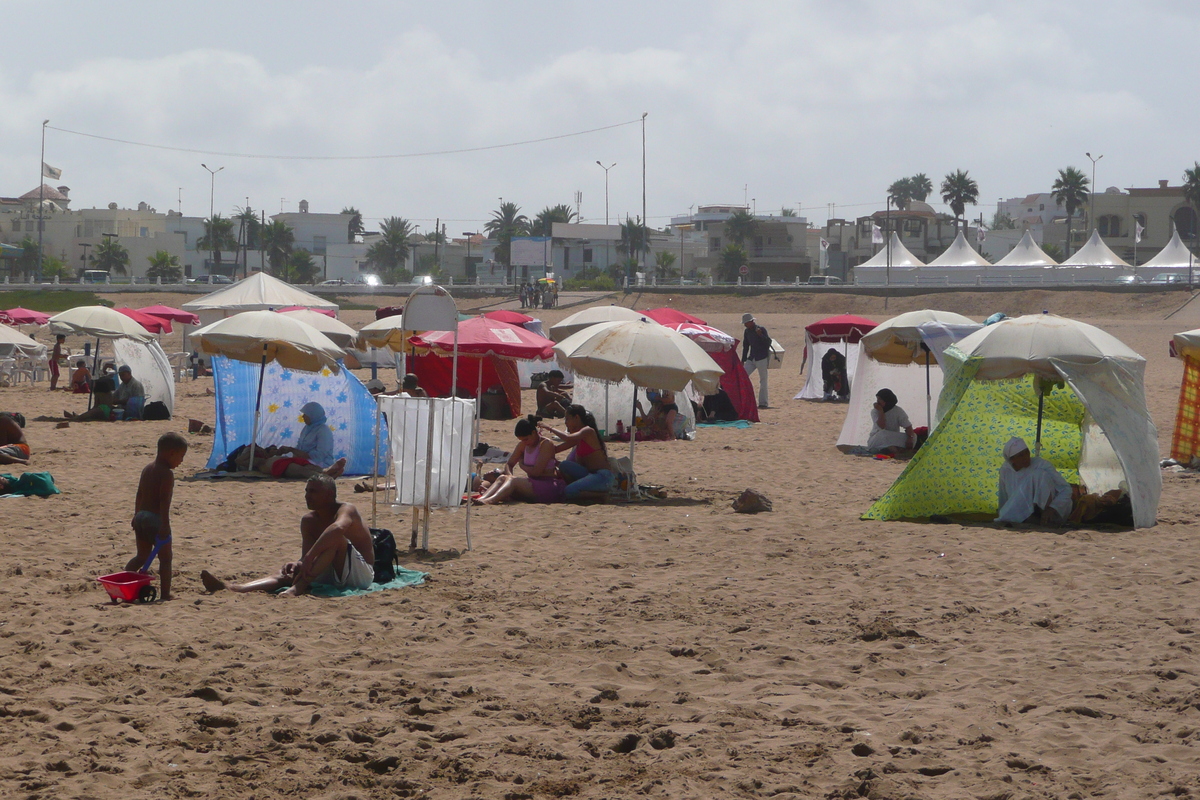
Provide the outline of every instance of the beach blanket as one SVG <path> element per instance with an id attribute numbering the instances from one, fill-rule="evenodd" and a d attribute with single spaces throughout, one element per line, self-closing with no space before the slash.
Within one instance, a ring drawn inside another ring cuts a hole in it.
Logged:
<path id="1" fill-rule="evenodd" d="M 737 420 L 733 421 L 697 422 L 696 428 L 735 428 L 739 429 L 752 427 L 752 423 L 746 420 Z"/>
<path id="2" fill-rule="evenodd" d="M 323 585 L 315 585 L 311 587 L 311 593 L 315 596 L 332 598 L 364 595 L 372 593 L 411 586 L 422 585 L 428 573 L 396 567 L 396 578 L 384 584 L 373 583 L 365 589 L 339 589 Z"/>
<path id="3" fill-rule="evenodd" d="M 12 497 L 37 496 L 46 497 L 61 493 L 54 483 L 52 475 L 48 472 L 27 472 L 17 476 L 6 474 L 0 474 L 0 478 L 5 479 L 7 493 L 0 496 L 5 498 Z"/>

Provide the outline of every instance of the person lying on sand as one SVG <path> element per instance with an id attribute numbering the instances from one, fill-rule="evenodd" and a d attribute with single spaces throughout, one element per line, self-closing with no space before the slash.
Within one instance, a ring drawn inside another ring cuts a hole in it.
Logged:
<path id="1" fill-rule="evenodd" d="M 307 479 L 315 475 L 323 474 L 333 478 L 340 477 L 343 473 L 347 462 L 345 458 L 338 459 L 330 466 L 324 469 L 300 457 L 295 456 L 295 448 L 283 446 L 270 445 L 255 448 L 253 470 L 264 474 L 268 474 L 278 478 Z M 250 447 L 244 447 L 234 460 L 237 470 L 242 472 L 250 471 Z"/>
<path id="2" fill-rule="evenodd" d="M 286 586 L 283 596 L 298 596 L 307 593 L 313 584 L 339 588 L 366 589 L 374 580 L 374 551 L 371 535 L 354 504 L 337 502 L 335 480 L 323 474 L 308 478 L 305 488 L 305 499 L 309 512 L 301 520 L 301 560 L 283 564 L 278 574 L 241 584 L 228 584 L 216 578 L 207 569 L 201 572 L 202 583 L 210 593 L 226 589 L 241 593 L 257 591 L 273 592 Z"/>
<path id="3" fill-rule="evenodd" d="M 6 412 L 0 412 L 0 464 L 14 464 L 29 465 L 31 451 L 21 426 L 13 414 Z"/>

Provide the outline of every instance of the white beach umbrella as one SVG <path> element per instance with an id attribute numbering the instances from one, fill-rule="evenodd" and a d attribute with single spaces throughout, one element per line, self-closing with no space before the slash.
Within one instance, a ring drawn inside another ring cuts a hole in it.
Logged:
<path id="1" fill-rule="evenodd" d="M 353 328 L 337 319 L 310 309 L 295 309 L 286 311 L 278 312 L 291 318 L 299 320 L 322 332 L 336 345 L 342 348 L 350 348 L 359 334 Z"/>
<path id="2" fill-rule="evenodd" d="M 360 329 L 357 335 L 356 344 L 359 349 L 364 349 L 368 346 L 379 348 L 389 348 L 396 352 L 404 351 L 412 353 L 412 345 L 406 346 L 403 340 L 419 332 L 410 330 L 406 331 L 403 325 L 403 314 L 397 314 L 372 321 Z"/>
<path id="3" fill-rule="evenodd" d="M 96 338 L 115 338 L 128 337 L 144 342 L 154 341 L 154 336 L 139 323 L 111 308 L 97 305 L 76 307 L 60 313 L 50 318 L 48 322 L 52 332 L 56 334 L 76 334 Z"/>
<path id="4" fill-rule="evenodd" d="M 266 364 L 274 360 L 286 369 L 314 372 L 327 368 L 336 373 L 341 370 L 338 361 L 346 354 L 322 332 L 303 322 L 288 315 L 269 311 L 249 311 L 225 318 L 195 331 L 190 335 L 201 351 L 209 355 L 221 355 L 240 361 L 260 364 L 250 456 L 250 463 L 252 468 L 260 415 L 262 387 Z"/>
<path id="5" fill-rule="evenodd" d="M 614 382 L 628 379 L 636 386 L 680 392 L 691 382 L 705 395 L 716 393 L 723 371 L 710 355 L 688 337 L 645 318 L 636 321 L 614 322 L 594 324 L 558 343 L 554 348 L 556 354 L 567 361 L 577 374 Z M 630 430 L 630 460 L 632 466 L 636 433 Z"/>
<path id="6" fill-rule="evenodd" d="M 18 355 L 25 358 L 40 358 L 46 355 L 47 347 L 21 332 L 15 328 L 0 324 L 0 352 L 9 355 Z"/>
<path id="7" fill-rule="evenodd" d="M 625 307 L 614 305 L 591 307 L 578 312 L 564 319 L 549 329 L 550 338 L 556 342 L 562 342 L 575 333 L 595 324 L 607 322 L 636 321 L 646 318 L 644 314 Z"/>

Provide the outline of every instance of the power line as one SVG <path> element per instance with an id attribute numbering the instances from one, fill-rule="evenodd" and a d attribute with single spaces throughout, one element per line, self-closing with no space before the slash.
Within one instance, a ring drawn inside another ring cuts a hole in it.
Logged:
<path id="1" fill-rule="evenodd" d="M 176 147 L 123 139 L 51 126 L 46 127 L 51 130 L 77 136 L 139 147 L 185 153 L 236 158 L 297 161 L 359 161 L 405 159 L 487 151 L 521 146 L 581 136 L 640 123 L 640 118 L 586 130 L 508 143 L 457 149 L 398 154 L 365 155 L 361 156 L 298 156 L 239 153 Z"/>

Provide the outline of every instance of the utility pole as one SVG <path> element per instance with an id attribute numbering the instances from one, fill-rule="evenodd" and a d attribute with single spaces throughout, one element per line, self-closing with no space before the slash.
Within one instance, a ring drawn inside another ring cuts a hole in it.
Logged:
<path id="1" fill-rule="evenodd" d="M 645 122 L 648 112 L 644 112 L 641 117 L 642 137 L 642 217 L 643 272 L 644 271 L 648 260 L 649 238 L 649 234 L 646 203 L 646 149 Z"/>
<path id="2" fill-rule="evenodd" d="M 40 283 L 41 279 L 43 259 L 44 202 L 45 170 L 45 133 L 49 120 L 43 120 L 41 134 L 41 153 L 39 167 L 39 187 L 38 220 L 38 257 L 36 273 L 36 282 Z"/>

